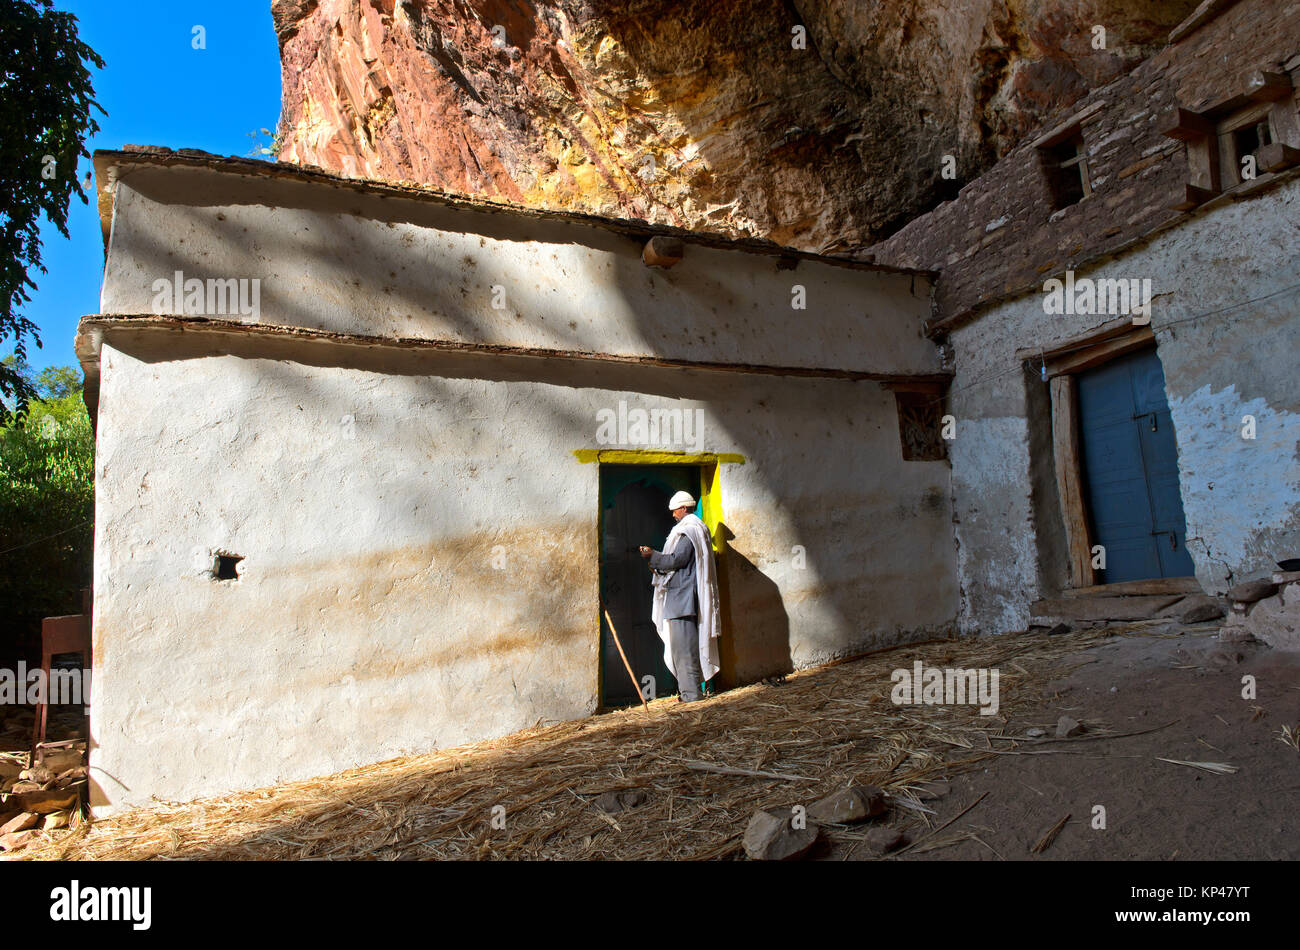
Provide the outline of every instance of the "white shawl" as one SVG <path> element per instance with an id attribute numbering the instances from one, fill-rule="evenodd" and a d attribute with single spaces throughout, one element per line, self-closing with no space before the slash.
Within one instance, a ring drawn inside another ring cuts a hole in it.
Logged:
<path id="1" fill-rule="evenodd" d="M 687 513 L 674 527 L 668 536 L 663 548 L 664 552 L 673 551 L 677 538 L 684 534 L 694 548 L 696 569 L 700 663 L 703 679 L 708 681 L 720 670 L 717 643 L 721 630 L 716 566 L 708 532 L 704 522 L 693 513 Z M 663 572 L 654 571 L 653 576 L 654 592 L 652 612 L 652 621 L 665 645 L 664 662 L 671 673 L 677 675 L 673 666 L 668 622 L 664 616 L 667 581 L 675 571 Z"/>

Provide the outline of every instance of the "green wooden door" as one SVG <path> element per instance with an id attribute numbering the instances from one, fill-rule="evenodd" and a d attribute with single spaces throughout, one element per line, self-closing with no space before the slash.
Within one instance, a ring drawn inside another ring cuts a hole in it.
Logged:
<path id="1" fill-rule="evenodd" d="M 670 695 L 675 688 L 675 681 L 663 662 L 664 646 L 651 621 L 652 593 L 650 568 L 637 551 L 641 544 L 660 550 L 675 523 L 667 507 L 671 495 L 681 489 L 698 498 L 700 491 L 700 471 L 696 466 L 602 464 L 600 474 L 601 528 L 600 563 L 600 591 L 639 684 L 647 675 L 654 677 L 656 696 Z M 601 658 L 601 705 L 612 708 L 640 702 L 602 615 Z"/>

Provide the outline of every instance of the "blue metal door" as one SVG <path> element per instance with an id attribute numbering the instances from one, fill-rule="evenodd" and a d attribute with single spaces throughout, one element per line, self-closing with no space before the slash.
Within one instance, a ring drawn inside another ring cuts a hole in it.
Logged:
<path id="1" fill-rule="evenodd" d="M 1163 371 L 1154 348 L 1125 356 L 1077 376 L 1081 460 L 1095 543 L 1105 547 L 1106 567 L 1098 576 L 1099 583 L 1194 575 L 1194 566 L 1185 546 L 1185 523 L 1180 493 L 1175 435 L 1165 393 Z"/>

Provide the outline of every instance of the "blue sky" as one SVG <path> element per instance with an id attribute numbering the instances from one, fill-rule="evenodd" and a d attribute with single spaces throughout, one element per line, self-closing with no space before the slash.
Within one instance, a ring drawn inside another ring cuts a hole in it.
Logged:
<path id="1" fill-rule="evenodd" d="M 109 116 L 96 115 L 102 129 L 87 146 L 90 151 L 140 144 L 196 148 L 220 154 L 247 155 L 255 144 L 269 145 L 269 135 L 257 143 L 247 135 L 263 128 L 274 130 L 280 112 L 280 78 L 278 49 L 270 13 L 270 0 L 134 0 L 126 5 L 102 0 L 56 0 L 55 7 L 78 16 L 81 38 L 105 60 L 105 69 L 93 72 L 96 97 Z M 38 284 L 23 312 L 38 325 L 42 348 L 28 347 L 28 360 L 35 369 L 76 363 L 72 345 L 78 318 L 98 311 L 103 268 L 102 236 L 93 198 L 88 206 L 73 199 L 69 214 L 70 241 L 47 223 L 42 223 L 43 261 L 49 272 L 29 274 Z M 193 49 L 195 25 L 206 28 L 206 49 Z M 83 180 L 89 163 L 84 158 L 76 174 Z M 0 355 L 12 352 L 12 340 L 7 340 Z"/>

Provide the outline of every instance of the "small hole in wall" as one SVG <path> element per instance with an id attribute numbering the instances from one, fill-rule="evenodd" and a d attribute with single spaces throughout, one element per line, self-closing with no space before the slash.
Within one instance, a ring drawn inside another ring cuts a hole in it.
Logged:
<path id="1" fill-rule="evenodd" d="M 244 558 L 242 556 L 225 554 L 216 554 L 214 560 L 213 575 L 216 580 L 235 580 L 239 578 L 237 566 Z"/>

